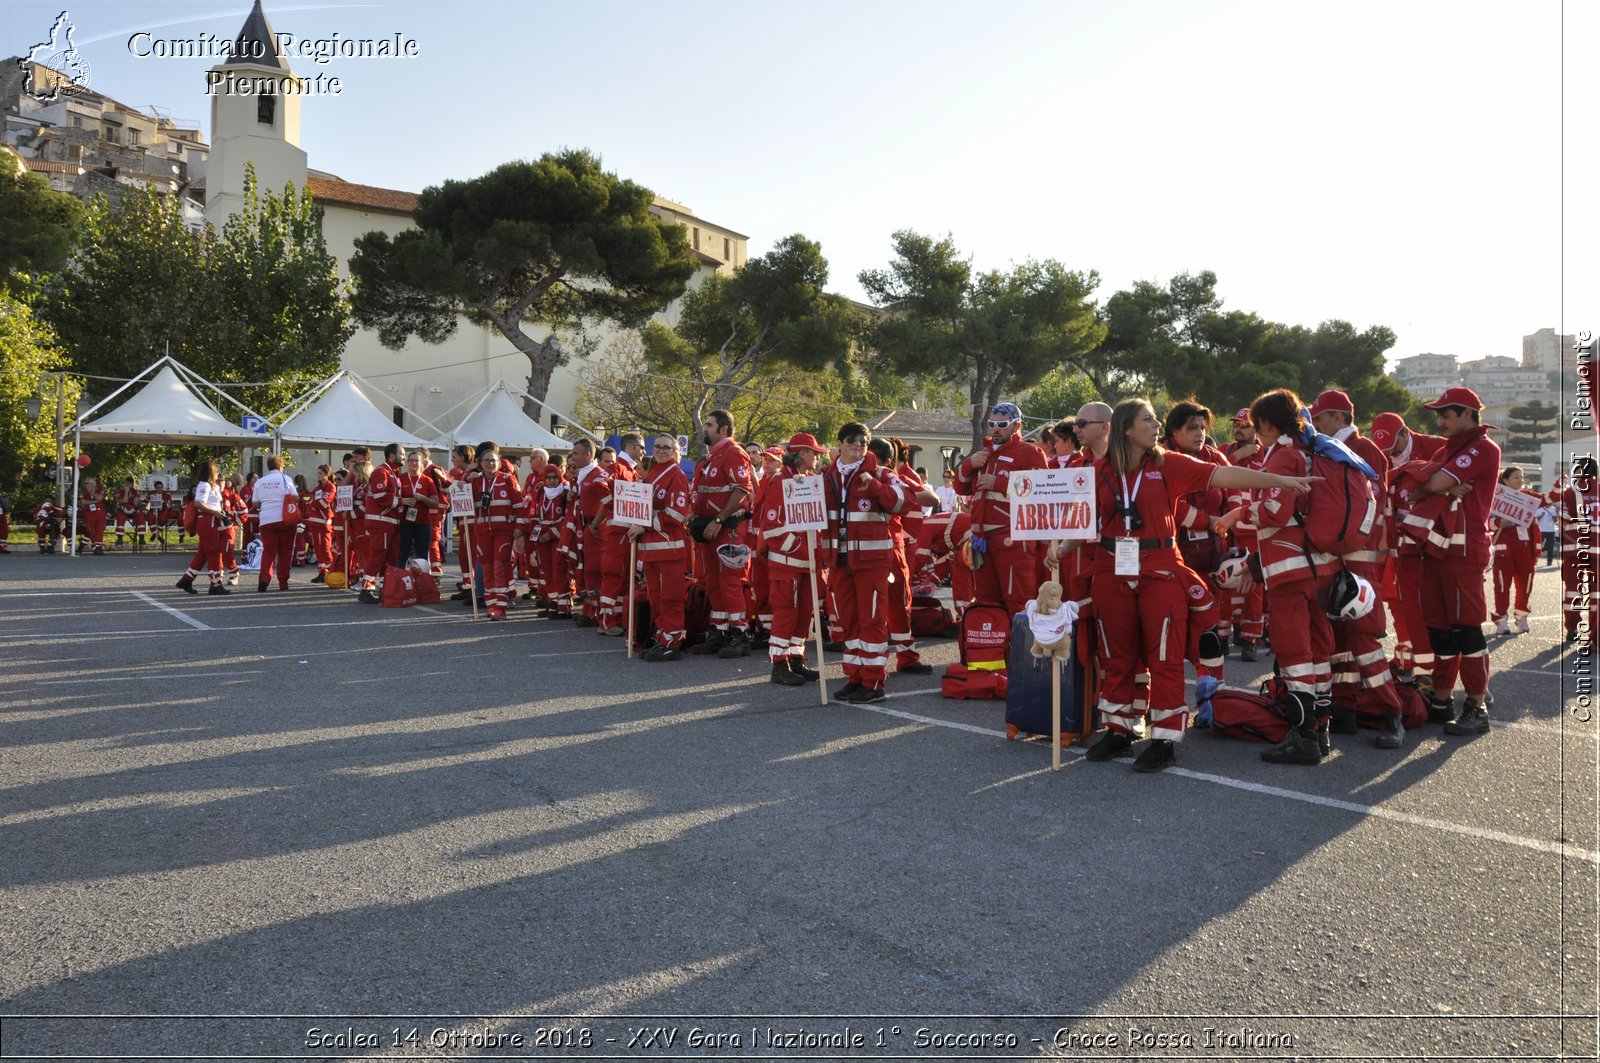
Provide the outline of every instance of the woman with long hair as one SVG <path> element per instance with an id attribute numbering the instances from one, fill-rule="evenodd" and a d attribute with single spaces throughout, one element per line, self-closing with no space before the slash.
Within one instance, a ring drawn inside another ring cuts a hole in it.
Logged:
<path id="1" fill-rule="evenodd" d="M 1530 630 L 1528 618 L 1530 614 L 1529 600 L 1540 546 L 1540 536 L 1528 526 L 1516 525 L 1498 519 L 1493 522 L 1493 608 L 1489 617 L 1497 626 L 1496 635 L 1507 635 L 1512 632 L 1508 612 L 1513 613 L 1517 632 L 1526 633 Z M 1535 508 L 1544 500 L 1542 495 L 1525 489 L 1525 472 L 1520 466 L 1512 465 L 1504 468 L 1497 479 L 1500 484 L 1527 495 Z"/>
<path id="2" fill-rule="evenodd" d="M 225 595 L 231 593 L 223 584 L 223 553 L 229 518 L 225 510 L 222 490 L 218 482 L 218 467 L 214 461 L 205 461 L 196 466 L 193 472 L 194 488 L 192 496 L 196 512 L 197 549 L 184 575 L 177 582 L 176 586 L 187 593 L 195 594 L 194 579 L 203 572 L 210 572 L 210 595 Z"/>
<path id="3" fill-rule="evenodd" d="M 1089 745 L 1085 759 L 1103 762 L 1130 748 L 1138 711 L 1135 706 L 1135 675 L 1144 667 L 1150 672 L 1147 705 L 1151 742 L 1135 759 L 1134 770 L 1152 773 L 1175 763 L 1175 744 L 1183 738 L 1188 722 L 1184 677 L 1189 601 L 1177 541 L 1176 510 L 1181 497 L 1208 489 L 1269 488 L 1300 493 L 1309 489 L 1309 479 L 1210 463 L 1163 449 L 1158 442 L 1162 425 L 1148 401 L 1133 398 L 1118 405 L 1111 417 L 1106 455 L 1095 462 L 1100 539 L 1087 547 L 1095 551 L 1091 590 L 1103 683 L 1099 707 L 1108 729 Z M 1051 547 L 1052 556 L 1083 546 L 1081 539 Z"/>

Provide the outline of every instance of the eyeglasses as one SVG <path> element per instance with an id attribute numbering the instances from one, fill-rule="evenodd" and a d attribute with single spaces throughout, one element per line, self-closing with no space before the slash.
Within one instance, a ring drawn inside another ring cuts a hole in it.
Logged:
<path id="1" fill-rule="evenodd" d="M 1087 426 L 1108 424 L 1110 422 L 1103 420 L 1080 420 L 1075 421 L 1075 427 L 1079 428 Z"/>

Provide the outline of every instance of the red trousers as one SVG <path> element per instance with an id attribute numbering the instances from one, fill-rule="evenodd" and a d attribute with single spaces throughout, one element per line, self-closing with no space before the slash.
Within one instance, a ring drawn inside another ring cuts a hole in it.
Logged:
<path id="1" fill-rule="evenodd" d="M 613 529 L 603 528 L 599 536 L 591 545 L 591 551 L 598 550 L 600 559 L 599 595 L 597 620 L 602 629 L 624 627 L 628 588 L 633 575 L 629 570 L 629 542 L 625 535 Z"/>
<path id="2" fill-rule="evenodd" d="M 466 523 L 464 519 L 457 519 L 453 522 L 454 530 L 454 540 L 461 586 L 465 586 L 471 581 L 472 565 L 472 555 L 476 551 L 469 551 L 464 544 L 463 531 Z"/>
<path id="3" fill-rule="evenodd" d="M 687 557 L 683 554 L 655 561 L 646 553 L 643 567 L 646 598 L 650 606 L 655 642 L 670 648 L 681 648 L 686 638 L 685 604 L 687 592 Z"/>
<path id="4" fill-rule="evenodd" d="M 326 521 L 307 520 L 306 528 L 317 562 L 319 572 L 325 575 L 334 568 L 332 525 Z"/>
<path id="5" fill-rule="evenodd" d="M 889 641 L 889 568 L 857 569 L 842 567 L 834 570 L 830 585 L 844 636 L 843 670 L 847 679 L 865 687 L 881 689 L 885 682 Z"/>
<path id="6" fill-rule="evenodd" d="M 1422 606 L 1422 555 L 1398 555 L 1393 559 L 1398 606 L 1394 613 L 1395 630 L 1397 642 L 1397 656 L 1404 658 L 1400 651 L 1402 647 L 1409 651 L 1412 666 L 1417 676 L 1433 676 L 1435 658 L 1427 632 L 1427 625 Z"/>
<path id="7" fill-rule="evenodd" d="M 489 608 L 506 609 L 509 604 L 513 562 L 514 528 L 509 524 L 492 524 L 477 522 L 472 531 L 476 562 L 483 570 L 485 601 Z"/>
<path id="8" fill-rule="evenodd" d="M 987 551 L 982 564 L 974 574 L 974 598 L 1004 603 L 1011 616 L 1023 611 L 1027 601 L 1035 597 L 1038 587 L 1036 553 L 1030 541 L 1014 542 L 1006 546 L 1008 538 L 1001 530 L 987 536 Z"/>
<path id="9" fill-rule="evenodd" d="M 557 542 L 553 540 L 546 542 L 537 542 L 532 548 L 537 559 L 535 567 L 539 594 L 558 607 L 569 605 L 571 592 L 571 580 L 565 555 L 559 551 Z"/>
<path id="10" fill-rule="evenodd" d="M 1333 681 L 1331 661 L 1334 649 L 1332 628 L 1322 604 L 1322 592 L 1331 583 L 1333 572 L 1330 566 L 1320 570 L 1318 578 L 1278 579 L 1269 582 L 1266 591 L 1266 605 L 1272 619 L 1272 647 L 1278 673 L 1289 692 L 1311 695 L 1330 695 Z"/>
<path id="11" fill-rule="evenodd" d="M 362 575 L 365 583 L 370 587 L 375 580 L 380 580 L 390 564 L 397 539 L 398 524 L 376 519 L 364 520 L 365 540 L 360 554 Z"/>
<path id="12" fill-rule="evenodd" d="M 1451 653 L 1436 649 L 1432 673 L 1437 696 L 1443 698 L 1452 694 L 1458 676 L 1467 695 L 1480 698 L 1487 692 L 1490 675 L 1489 659 L 1481 626 L 1487 618 L 1484 565 L 1464 560 L 1424 558 L 1421 570 L 1421 598 L 1423 617 L 1431 640 L 1437 632 L 1447 632 L 1451 639 Z"/>
<path id="13" fill-rule="evenodd" d="M 270 584 L 276 566 L 280 589 L 288 589 L 295 531 L 295 526 L 280 521 L 259 526 L 262 546 L 258 583 Z"/>
<path id="14" fill-rule="evenodd" d="M 92 545 L 103 546 L 107 522 L 107 513 L 102 507 L 94 510 L 85 510 L 83 516 L 83 527 Z"/>
<path id="15" fill-rule="evenodd" d="M 1097 572 L 1091 582 L 1099 662 L 1103 678 L 1099 708 L 1111 730 L 1131 733 L 1140 712 L 1135 707 L 1135 677 L 1143 665 L 1149 671 L 1148 706 L 1151 738 L 1181 741 L 1188 719 L 1184 669 L 1189 603 L 1184 583 L 1175 574 L 1153 573 L 1135 579 Z"/>
<path id="16" fill-rule="evenodd" d="M 731 629 L 743 631 L 749 627 L 745 587 L 746 569 L 729 568 L 715 553 L 715 548 L 726 543 L 743 541 L 731 532 L 723 532 L 714 543 L 696 542 L 696 546 L 703 579 L 710 599 L 712 626 L 725 632 Z"/>
<path id="17" fill-rule="evenodd" d="M 1530 537 L 1528 541 L 1518 540 L 1512 536 L 1494 546 L 1493 575 L 1494 591 L 1493 608 L 1489 618 L 1497 622 L 1506 617 L 1508 606 L 1514 608 L 1518 616 L 1526 616 L 1530 613 L 1529 600 L 1537 561 L 1539 541 Z"/>
<path id="18" fill-rule="evenodd" d="M 211 583 L 215 585 L 221 584 L 223 572 L 223 552 L 226 533 L 217 527 L 209 516 L 204 513 L 197 515 L 197 549 L 188 566 L 186 577 L 191 581 L 203 572 L 209 571 Z"/>
<path id="19" fill-rule="evenodd" d="M 892 583 L 889 588 L 888 605 L 889 610 L 890 640 L 895 652 L 897 669 L 920 663 L 920 655 L 917 651 L 910 621 L 911 591 L 909 566 L 902 549 L 897 547 L 893 555 Z"/>
<path id="20" fill-rule="evenodd" d="M 809 576 L 806 571 L 779 563 L 768 565 L 767 599 L 772 611 L 769 640 L 769 659 L 776 661 L 788 656 L 803 657 L 813 617 L 813 606 Z"/>

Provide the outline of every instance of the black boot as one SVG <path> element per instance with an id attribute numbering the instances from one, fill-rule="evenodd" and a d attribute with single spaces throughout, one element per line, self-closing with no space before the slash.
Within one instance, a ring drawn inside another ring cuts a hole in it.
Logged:
<path id="1" fill-rule="evenodd" d="M 790 687 L 805 685 L 806 680 L 790 669 L 786 663 L 787 658 L 781 658 L 773 661 L 769 682 Z"/>
<path id="2" fill-rule="evenodd" d="M 1315 765 L 1321 762 L 1322 758 L 1314 723 L 1292 728 L 1284 740 L 1277 745 L 1261 753 L 1261 759 L 1269 763 Z"/>
<path id="3" fill-rule="evenodd" d="M 735 659 L 749 656 L 751 648 L 749 634 L 743 629 L 734 628 L 730 630 L 723 645 L 718 649 L 717 656 L 722 659 Z"/>
<path id="4" fill-rule="evenodd" d="M 191 594 L 199 594 L 195 588 L 193 582 L 193 577 L 185 575 L 178 580 L 176 584 L 177 588 Z"/>
<path id="5" fill-rule="evenodd" d="M 727 642 L 727 632 L 720 629 L 711 629 L 701 643 L 690 648 L 689 653 L 696 655 L 716 655 Z"/>
<path id="6" fill-rule="evenodd" d="M 805 682 L 815 682 L 820 680 L 820 674 L 817 670 L 807 667 L 802 656 L 791 655 L 784 658 L 790 670 Z"/>

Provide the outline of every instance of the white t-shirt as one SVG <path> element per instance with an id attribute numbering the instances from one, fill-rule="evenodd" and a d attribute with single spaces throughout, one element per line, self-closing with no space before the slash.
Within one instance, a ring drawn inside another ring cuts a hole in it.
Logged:
<path id="1" fill-rule="evenodd" d="M 957 511 L 957 493 L 953 487 L 942 483 L 934 492 L 939 501 L 940 511 L 948 513 Z"/>
<path id="2" fill-rule="evenodd" d="M 1557 512 L 1554 507 L 1546 505 L 1540 507 L 1536 512 L 1539 526 L 1542 533 L 1551 534 L 1555 533 L 1557 529 Z"/>
<path id="3" fill-rule="evenodd" d="M 297 490 L 285 474 L 280 471 L 270 471 L 257 479 L 252 490 L 252 500 L 259 508 L 259 524 L 267 525 L 281 522 L 283 501 L 286 494 Z"/>
<path id="4" fill-rule="evenodd" d="M 199 509 L 212 512 L 219 511 L 223 503 L 223 496 L 219 486 L 203 480 L 196 484 L 193 497 Z"/>

